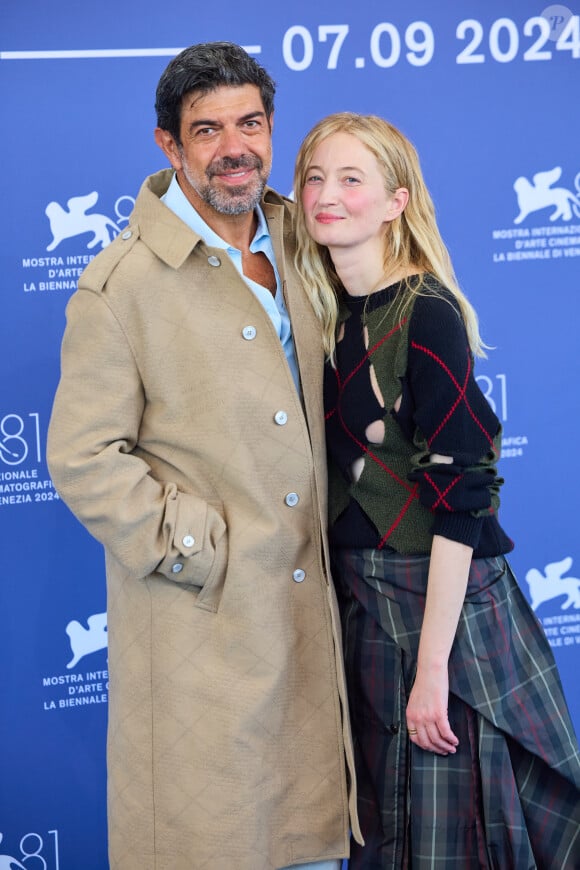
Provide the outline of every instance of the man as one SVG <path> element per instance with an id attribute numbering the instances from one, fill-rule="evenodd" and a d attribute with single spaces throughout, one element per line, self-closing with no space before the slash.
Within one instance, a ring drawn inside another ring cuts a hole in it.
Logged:
<path id="1" fill-rule="evenodd" d="M 348 851 L 349 823 L 359 836 L 352 784 L 352 759 L 335 603 L 327 572 L 324 540 L 325 492 L 320 338 L 313 314 L 293 266 L 290 202 L 264 186 L 270 170 L 274 85 L 267 73 L 237 45 L 214 43 L 187 48 L 170 63 L 158 85 L 156 140 L 173 166 L 145 180 L 127 229 L 87 267 L 68 306 L 61 375 L 49 432 L 48 458 L 55 485 L 72 510 L 106 549 L 110 680 L 108 755 L 109 840 L 112 870 L 271 870 L 289 866 L 336 868 Z"/>

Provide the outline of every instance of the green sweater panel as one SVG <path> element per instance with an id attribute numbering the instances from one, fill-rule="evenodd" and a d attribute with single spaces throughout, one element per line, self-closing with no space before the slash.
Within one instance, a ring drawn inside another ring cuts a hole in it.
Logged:
<path id="1" fill-rule="evenodd" d="M 384 416 L 385 434 L 381 444 L 369 444 L 363 470 L 358 481 L 349 484 L 334 463 L 329 464 L 329 518 L 331 526 L 348 504 L 350 498 L 354 498 L 376 527 L 382 540 L 386 535 L 385 544 L 402 554 L 427 554 L 431 552 L 433 513 L 419 501 L 419 485 L 408 479 L 409 472 L 418 467 L 429 467 L 430 450 L 421 432 L 417 428 L 412 442 L 407 438 L 391 412 L 402 390 L 401 379 L 406 375 L 408 365 L 409 328 L 414 303 L 406 311 L 402 321 L 396 303 L 386 307 L 381 307 L 365 315 L 364 322 L 368 332 L 368 347 L 372 350 L 370 358 L 384 402 L 385 412 Z M 499 508 L 499 486 L 491 486 L 493 507 Z M 340 323 L 352 315 L 345 309 L 341 309 Z M 500 448 L 502 433 L 497 433 L 496 448 Z"/>

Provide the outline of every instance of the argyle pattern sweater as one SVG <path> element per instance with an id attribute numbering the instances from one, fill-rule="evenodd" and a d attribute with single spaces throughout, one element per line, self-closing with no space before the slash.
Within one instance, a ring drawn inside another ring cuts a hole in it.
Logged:
<path id="1" fill-rule="evenodd" d="M 514 547 L 497 520 L 501 480 L 495 469 L 501 446 L 501 425 L 476 382 L 466 330 L 454 297 L 431 276 L 426 276 L 421 294 L 401 318 L 397 297 L 405 288 L 401 282 L 364 297 L 342 296 L 335 369 L 328 362 L 325 374 L 325 404 L 329 473 L 330 532 L 334 547 L 389 547 L 403 554 L 429 554 L 433 533 L 473 546 L 475 557 L 500 555 Z M 359 468 L 353 477 L 353 464 Z"/>

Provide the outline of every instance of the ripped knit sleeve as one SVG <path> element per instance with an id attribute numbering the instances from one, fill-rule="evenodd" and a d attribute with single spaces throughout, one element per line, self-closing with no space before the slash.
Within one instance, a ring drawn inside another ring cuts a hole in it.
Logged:
<path id="1" fill-rule="evenodd" d="M 411 480 L 418 482 L 420 502 L 434 514 L 432 532 L 477 548 L 484 517 L 495 514 L 499 503 L 498 494 L 502 481 L 497 475 L 496 465 L 501 434 L 500 423 L 475 380 L 472 354 L 469 348 L 465 326 L 452 296 L 427 295 L 416 299 L 409 330 L 408 364 L 407 371 L 409 395 L 413 406 L 414 440 L 417 450 L 412 460 Z"/>

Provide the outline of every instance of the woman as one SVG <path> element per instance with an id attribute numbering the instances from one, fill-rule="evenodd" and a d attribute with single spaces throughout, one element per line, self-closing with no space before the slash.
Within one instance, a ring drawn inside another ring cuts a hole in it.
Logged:
<path id="1" fill-rule="evenodd" d="M 502 868 L 580 868 L 580 756 L 554 661 L 548 644 L 504 557 L 514 546 L 498 522 L 500 425 L 472 374 L 474 356 L 485 356 L 475 313 L 457 285 L 413 147 L 400 132 L 379 117 L 340 113 L 321 120 L 303 141 L 296 165 L 298 265 L 320 320 L 328 359 L 325 384 L 330 497 L 330 538 L 344 630 L 345 658 L 357 752 L 360 818 L 366 845 L 352 844 L 351 868 Z"/>

